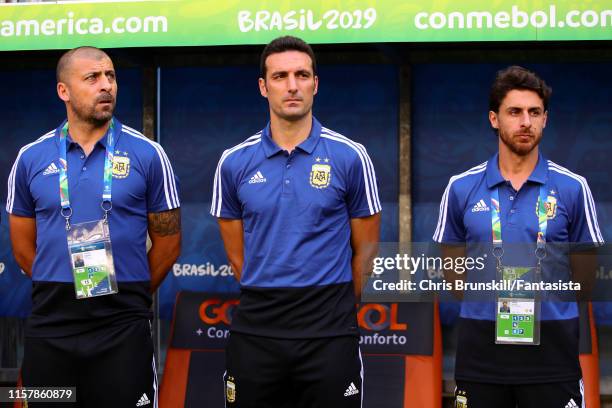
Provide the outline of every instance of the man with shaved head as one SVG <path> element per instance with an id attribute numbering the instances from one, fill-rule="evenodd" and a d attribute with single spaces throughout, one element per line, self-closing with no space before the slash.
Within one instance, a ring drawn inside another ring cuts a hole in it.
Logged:
<path id="1" fill-rule="evenodd" d="M 69 119 L 71 115 L 82 121 L 98 128 L 104 129 L 111 119 L 115 104 L 117 93 L 117 85 L 112 61 L 105 52 L 97 48 L 85 46 L 70 50 L 61 57 L 57 65 L 56 72 L 58 87 L 58 96 L 66 103 Z M 109 76 L 107 87 L 93 88 L 82 84 L 82 78 L 78 78 L 79 72 L 83 67 L 85 60 L 87 68 L 91 67 L 106 70 Z M 96 93 L 96 95 L 83 94 L 82 92 Z"/>
<path id="2" fill-rule="evenodd" d="M 33 280 L 32 311 L 26 326 L 22 378 L 25 387 L 76 387 L 76 403 L 67 403 L 68 407 L 157 407 L 157 384 L 151 334 L 151 295 L 159 286 L 180 252 L 180 204 L 176 181 L 171 164 L 161 146 L 129 127 L 122 124 L 113 116 L 117 95 L 117 79 L 113 63 L 105 52 L 93 47 L 80 47 L 67 51 L 57 64 L 57 94 L 66 106 L 67 119 L 57 127 L 21 149 L 9 176 L 7 205 L 13 253 L 20 267 Z M 152 241 L 150 252 L 146 251 L 147 231 Z"/>

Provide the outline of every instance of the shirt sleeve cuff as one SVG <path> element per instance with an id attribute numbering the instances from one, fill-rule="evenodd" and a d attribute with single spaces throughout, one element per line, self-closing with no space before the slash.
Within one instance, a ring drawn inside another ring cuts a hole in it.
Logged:
<path id="1" fill-rule="evenodd" d="M 214 212 L 209 213 L 216 218 L 233 219 L 242 219 L 242 214 L 238 213 L 239 212 L 234 212 L 227 210 L 223 209 L 218 217 Z"/>
<path id="2" fill-rule="evenodd" d="M 14 215 L 18 216 L 31 218 L 35 218 L 35 212 L 19 208 L 13 207 L 11 212 L 8 213 Z"/>
<path id="3" fill-rule="evenodd" d="M 350 214 L 350 218 L 362 218 L 366 217 L 380 213 L 380 210 L 372 212 L 370 212 L 369 208 L 364 208 L 354 211 L 353 210 Z"/>
<path id="4" fill-rule="evenodd" d="M 173 210 L 173 209 L 180 208 L 180 205 L 170 208 L 165 204 L 160 205 L 154 206 L 148 208 L 147 211 L 147 213 L 155 213 Z"/>

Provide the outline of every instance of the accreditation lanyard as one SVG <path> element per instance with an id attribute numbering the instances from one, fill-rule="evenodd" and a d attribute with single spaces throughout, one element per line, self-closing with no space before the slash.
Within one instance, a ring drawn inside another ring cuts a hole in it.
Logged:
<path id="1" fill-rule="evenodd" d="M 500 344 L 527 345 L 540 345 L 540 324 L 539 320 L 540 308 L 539 297 L 535 292 L 519 289 L 505 289 L 497 292 L 496 296 L 495 343 Z M 503 283 L 512 284 L 523 276 L 527 275 L 533 268 L 516 266 L 502 266 L 503 247 L 499 193 L 498 188 L 491 192 L 491 214 L 493 249 L 493 254 L 497 261 L 497 276 Z M 541 263 L 546 255 L 547 203 L 547 192 L 545 185 L 541 185 L 537 201 L 538 231 L 536 239 L 535 255 L 537 259 L 534 280 L 538 281 L 541 277 Z"/>
<path id="2" fill-rule="evenodd" d="M 546 255 L 546 239 L 547 221 L 548 221 L 546 205 L 547 201 L 547 191 L 546 187 L 543 183 L 540 188 L 537 206 L 538 224 L 539 229 L 537 234 L 535 255 L 537 259 L 537 266 L 538 272 L 541 268 L 541 262 Z M 501 216 L 499 194 L 499 188 L 495 188 L 491 193 L 491 219 L 493 247 L 493 254 L 497 260 L 497 265 L 498 271 L 501 267 L 501 259 L 503 255 L 503 246 L 501 226 Z"/>
<path id="3" fill-rule="evenodd" d="M 60 133 L 60 142 L 59 151 L 60 159 L 59 186 L 61 210 L 61 215 L 66 219 L 66 231 L 71 230 L 70 219 L 73 212 L 70 201 L 68 181 L 67 147 L 68 123 L 67 121 Z M 104 212 L 104 222 L 107 222 L 109 213 L 112 208 L 112 177 L 113 155 L 116 142 L 114 134 L 114 119 L 111 119 L 110 125 L 106 135 L 107 142 L 106 144 L 104 168 L 103 179 L 103 189 L 101 207 Z"/>

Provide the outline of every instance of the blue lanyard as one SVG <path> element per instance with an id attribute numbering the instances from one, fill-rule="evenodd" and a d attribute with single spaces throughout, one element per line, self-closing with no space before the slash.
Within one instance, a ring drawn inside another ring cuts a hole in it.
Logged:
<path id="1" fill-rule="evenodd" d="M 59 189 L 60 193 L 61 215 L 66 219 L 66 230 L 70 230 L 70 218 L 73 212 L 71 207 L 68 184 L 67 144 L 68 126 L 67 121 L 60 133 L 60 143 L 59 152 L 60 158 Z M 116 141 L 114 135 L 114 119 L 111 119 L 110 125 L 106 135 L 107 140 L 105 153 L 105 157 L 103 179 L 103 188 L 101 208 L 104 212 L 104 221 L 107 222 L 108 214 L 112 208 L 112 180 L 113 158 Z"/>
<path id="2" fill-rule="evenodd" d="M 535 253 L 539 263 L 545 256 L 546 236 L 548 215 L 547 217 L 547 188 L 543 183 L 540 187 L 537 207 L 538 223 L 538 232 L 536 240 L 537 245 Z M 493 253 L 499 262 L 503 253 L 502 240 L 501 217 L 499 194 L 499 188 L 495 188 L 491 193 L 490 201 L 491 203 L 491 219 L 492 231 Z"/>

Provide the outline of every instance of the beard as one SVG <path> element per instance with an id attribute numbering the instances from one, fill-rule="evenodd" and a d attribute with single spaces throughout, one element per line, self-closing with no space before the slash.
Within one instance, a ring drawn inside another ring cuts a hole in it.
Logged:
<path id="1" fill-rule="evenodd" d="M 498 134 L 500 139 L 508 149 L 518 156 L 525 156 L 532 152 L 539 144 L 542 138 L 542 132 L 536 133 L 532 131 L 526 132 L 518 132 L 514 134 L 510 135 L 499 129 Z M 521 134 L 527 134 L 527 133 L 531 136 L 527 142 L 521 142 L 519 139 Z"/>
<path id="2" fill-rule="evenodd" d="M 87 104 L 73 101 L 71 105 L 73 111 L 78 118 L 83 121 L 91 124 L 97 127 L 103 126 L 112 118 L 116 103 L 115 98 L 109 93 L 105 93 L 98 96 L 92 104 Z M 110 105 L 101 106 L 98 104 L 101 102 L 110 102 Z"/>

